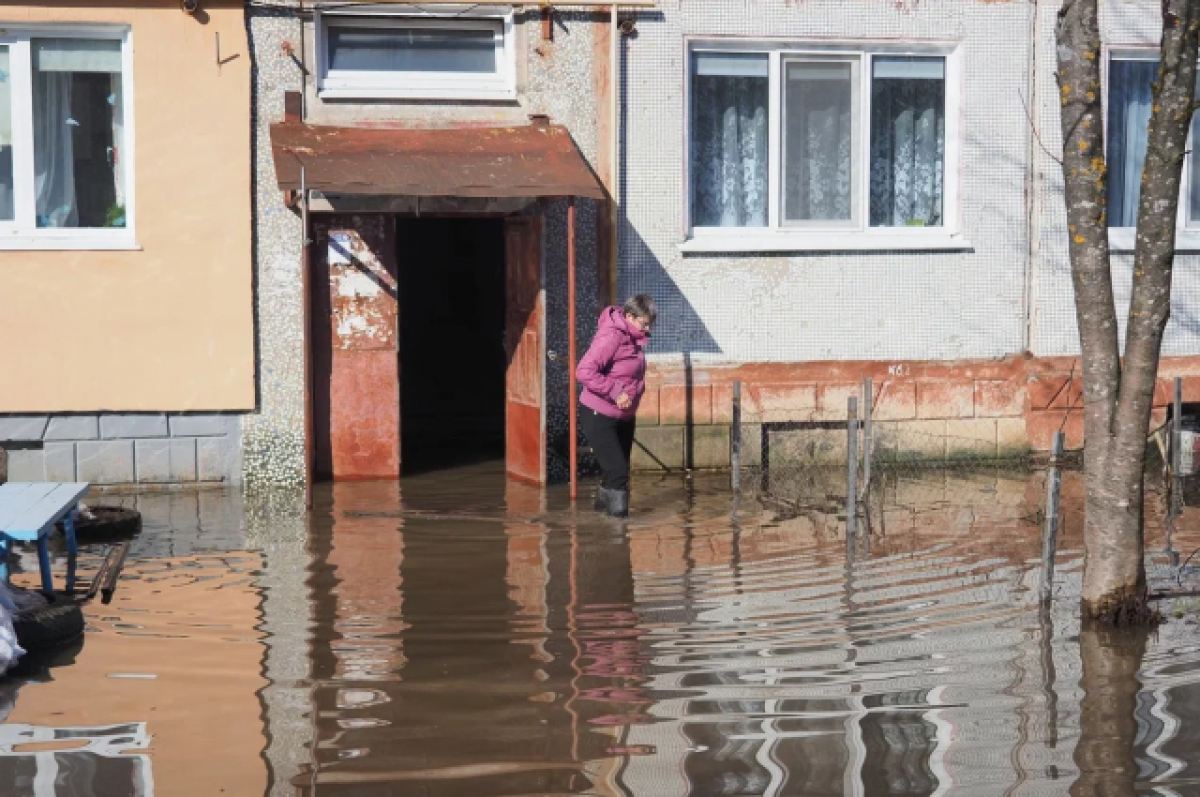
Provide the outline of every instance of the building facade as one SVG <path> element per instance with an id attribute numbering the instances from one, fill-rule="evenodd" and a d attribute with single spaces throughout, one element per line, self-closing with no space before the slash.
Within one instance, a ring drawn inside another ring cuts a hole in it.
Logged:
<path id="1" fill-rule="evenodd" d="M 663 463 L 702 466 L 727 458 L 732 381 L 741 380 L 751 459 L 760 426 L 842 420 L 862 376 L 874 379 L 876 420 L 909 433 L 913 447 L 930 456 L 1048 449 L 1053 432 L 1065 427 L 1069 448 L 1082 445 L 1080 377 L 1061 172 L 1054 154 L 1061 146 L 1054 38 L 1057 3 L 925 1 L 889 4 L 826 2 L 759 2 L 733 12 L 723 3 L 662 4 L 626 51 L 621 292 L 649 291 L 664 307 L 654 349 L 655 386 L 643 411 L 641 439 Z M 1109 135 L 1114 283 L 1120 316 L 1126 312 L 1132 268 L 1133 222 L 1159 32 L 1160 9 L 1150 2 L 1103 2 L 1102 13 Z M 1164 418 L 1168 378 L 1197 373 L 1195 239 L 1189 187 L 1181 214 L 1172 321 L 1166 334 L 1156 421 Z M 1187 377 L 1184 401 L 1195 401 L 1198 384 Z"/>
<path id="2" fill-rule="evenodd" d="M 112 155 L 75 155 L 78 208 L 54 200 L 55 171 L 12 169 L 3 294 L 19 298 L 4 320 L 0 439 L 9 450 L 11 478 L 78 478 L 99 483 L 240 482 L 268 487 L 301 486 L 307 477 L 389 477 L 439 465 L 446 452 L 505 453 L 512 472 L 537 483 L 567 476 L 571 309 L 581 352 L 601 305 L 637 292 L 652 293 L 660 308 L 636 450 L 640 467 L 722 467 L 729 462 L 733 383 L 742 383 L 745 461 L 753 465 L 774 428 L 803 431 L 845 418 L 848 400 L 870 376 L 881 442 L 936 458 L 965 451 L 986 456 L 1045 449 L 1060 427 L 1072 448 L 1082 444 L 1080 381 L 1063 204 L 1054 41 L 1055 2 L 909 1 L 890 4 L 770 0 L 734 10 L 721 0 L 607 8 L 276 2 L 202 4 L 202 15 L 147 1 L 141 11 L 9 9 L 11 150 L 46 147 L 43 63 L 79 63 L 79 82 L 116 112 L 56 138 Z M 1160 17 L 1154 2 L 1102 2 L 1114 276 L 1120 315 L 1129 300 L 1134 214 Z M 1184 376 L 1185 403 L 1200 400 L 1195 262 L 1200 248 L 1200 161 L 1188 159 L 1174 291 L 1155 421 L 1165 418 L 1170 377 Z M 69 27 L 107 40 L 75 52 L 45 44 Z M 153 101 L 185 90 L 189 103 Z"/>
<path id="3" fill-rule="evenodd" d="M 168 483 L 237 482 L 241 478 L 239 414 L 255 407 L 248 129 L 250 115 L 249 56 L 241 2 L 212 0 L 190 15 L 176 3 L 6 4 L 0 11 L 0 294 L 5 302 L 0 323 L 0 444 L 8 451 L 10 480 Z"/>

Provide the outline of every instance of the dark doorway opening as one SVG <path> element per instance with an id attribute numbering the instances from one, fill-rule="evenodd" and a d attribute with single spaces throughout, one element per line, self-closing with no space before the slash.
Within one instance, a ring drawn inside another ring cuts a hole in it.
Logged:
<path id="1" fill-rule="evenodd" d="M 406 475 L 505 457 L 505 380 L 507 361 L 505 346 L 505 236 L 503 219 L 425 218 L 396 218 L 396 257 L 399 279 L 401 472 Z"/>

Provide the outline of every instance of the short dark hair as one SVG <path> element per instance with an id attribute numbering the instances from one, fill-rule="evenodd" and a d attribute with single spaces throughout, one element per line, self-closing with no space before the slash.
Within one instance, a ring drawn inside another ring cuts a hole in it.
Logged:
<path id="1" fill-rule="evenodd" d="M 647 319 L 652 323 L 656 322 L 657 312 L 655 302 L 651 296 L 647 294 L 638 294 L 626 300 L 623 306 L 623 312 L 637 318 L 642 318 Z"/>

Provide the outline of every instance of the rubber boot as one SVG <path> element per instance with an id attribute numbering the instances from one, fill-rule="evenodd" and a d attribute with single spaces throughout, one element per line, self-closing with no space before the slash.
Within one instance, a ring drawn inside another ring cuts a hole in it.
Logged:
<path id="1" fill-rule="evenodd" d="M 608 507 L 608 498 L 610 491 L 598 484 L 594 500 L 593 509 L 598 512 L 606 512 Z"/>
<path id="2" fill-rule="evenodd" d="M 606 514 L 611 517 L 620 518 L 624 518 L 628 516 L 630 494 L 628 490 L 609 490 Z"/>

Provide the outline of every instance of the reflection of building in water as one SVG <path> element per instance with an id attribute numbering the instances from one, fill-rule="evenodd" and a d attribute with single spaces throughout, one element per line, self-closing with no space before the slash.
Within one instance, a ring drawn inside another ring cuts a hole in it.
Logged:
<path id="1" fill-rule="evenodd" d="M 370 494 L 386 485 L 336 484 L 332 486 L 333 510 L 328 532 L 316 525 L 312 536 L 315 627 L 312 641 L 314 745 L 312 767 L 292 780 L 300 794 L 345 795 L 462 792 L 465 787 L 479 794 L 566 793 L 580 790 L 587 781 L 572 754 L 571 718 L 566 703 L 572 681 L 570 640 L 549 630 L 566 624 L 567 589 L 552 600 L 547 592 L 553 568 L 546 528 L 538 524 L 472 519 L 447 521 L 415 515 L 387 517 L 356 515 L 351 510 L 401 506 L 395 482 L 388 496 Z M 530 516 L 540 510 L 540 493 L 514 490 L 506 498 L 512 512 Z M 560 549 L 558 568 L 566 568 L 565 549 Z M 406 489 L 404 503 L 411 508 L 413 499 Z"/>
<path id="2" fill-rule="evenodd" d="M 53 667 L 51 679 L 22 682 L 13 707 L 0 731 L 18 753 L 52 751 L 60 778 L 91 778 L 112 790 L 58 787 L 58 791 L 31 791 L 37 795 L 143 794 L 135 789 L 120 790 L 140 778 L 162 795 L 265 794 L 268 782 L 260 692 L 267 684 L 262 672 L 264 648 L 258 629 L 261 595 L 251 582 L 263 566 L 258 553 L 231 551 L 129 560 L 112 604 L 91 603 L 85 608 L 88 630 L 72 663 Z M 35 764 L 42 779 L 50 778 L 50 759 L 19 759 L 0 764 L 31 772 Z M 154 770 L 151 782 L 148 766 L 138 769 L 134 758 L 114 754 L 118 748 L 153 755 Z M 33 744 L 8 736 L 24 727 L 36 730 Z M 166 548 L 172 544 L 169 528 L 152 544 Z M 204 520 L 205 502 L 192 499 L 191 509 Z M 86 747 L 70 735 L 85 728 Z M 180 548 L 199 539 L 181 533 Z M 12 782 L 0 773 L 0 785 Z M 0 786 L 5 797 L 13 793 Z"/>
<path id="3" fill-rule="evenodd" d="M 632 759 L 622 778 L 631 793 L 661 795 L 936 795 L 982 793 L 1040 779 L 1036 793 L 1065 793 L 1069 780 L 1049 784 L 1046 773 L 1072 771 L 1071 743 L 1048 745 L 1042 655 L 1028 603 L 1017 603 L 1033 583 L 1027 561 L 1037 555 L 1037 529 L 1019 532 L 1024 480 L 1012 485 L 978 484 L 989 495 L 987 523 L 963 522 L 963 512 L 946 501 L 945 484 L 930 518 L 907 507 L 889 514 L 894 531 L 847 574 L 843 542 L 829 541 L 827 524 L 804 517 L 729 534 L 703 534 L 667 526 L 636 533 L 633 542 L 637 606 L 653 658 L 652 694 L 665 696 L 649 710 L 660 722 L 631 729 L 629 743 L 655 746 L 657 756 Z M 1061 643 L 1052 653 L 1060 684 L 1078 679 L 1078 656 Z M 1055 730 L 1067 739 L 1077 728 Z"/>
<path id="4" fill-rule="evenodd" d="M 154 797 L 155 792 L 150 755 L 146 755 L 151 739 L 143 722 L 104 727 L 52 727 L 17 724 L 0 725 L 0 783 L 4 784 L 7 797 L 55 797 L 59 795 L 127 794 L 139 797 Z"/>

